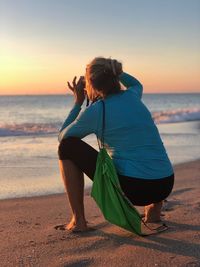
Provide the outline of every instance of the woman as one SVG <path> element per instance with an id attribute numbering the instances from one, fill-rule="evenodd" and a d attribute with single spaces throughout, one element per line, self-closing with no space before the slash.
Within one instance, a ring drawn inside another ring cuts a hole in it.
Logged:
<path id="1" fill-rule="evenodd" d="M 105 106 L 105 121 L 104 140 L 107 150 L 112 158 L 118 174 L 122 190 L 134 205 L 145 206 L 145 222 L 152 222 L 159 221 L 161 212 L 162 202 L 172 191 L 174 180 L 174 176 L 173 169 L 159 134 L 150 113 L 141 100 L 142 94 L 142 86 L 140 82 L 130 75 L 122 71 L 122 64 L 116 60 L 108 58 L 98 57 L 92 60 L 90 64 L 87 65 L 85 79 L 85 88 L 88 98 L 95 103 L 87 107 L 83 112 L 79 114 L 80 110 L 85 98 L 84 83 L 82 76 L 76 84 L 76 76 L 74 79 L 72 85 L 68 82 L 69 88 L 73 91 L 75 99 L 74 105 L 63 125 L 60 131 L 59 138 L 60 143 L 59 148 L 59 159 L 60 168 L 67 193 L 72 210 L 72 219 L 65 228 L 72 231 L 87 231 L 88 228 L 84 213 L 83 195 L 84 187 L 84 183 L 83 172 L 92 180 L 93 180 L 98 152 L 81 139 L 86 136 L 93 133 L 100 139 L 102 128 L 102 100 L 95 100 L 99 98 L 103 99 Z M 120 83 L 126 87 L 126 91 L 121 89 Z"/>

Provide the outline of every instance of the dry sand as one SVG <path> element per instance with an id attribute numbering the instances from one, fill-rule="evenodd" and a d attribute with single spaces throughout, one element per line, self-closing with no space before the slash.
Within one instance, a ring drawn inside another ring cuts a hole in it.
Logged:
<path id="1" fill-rule="evenodd" d="M 55 230 L 54 226 L 65 223 L 70 219 L 70 210 L 64 194 L 38 197 L 7 200 L 0 200 L 0 267 L 21 266 L 42 266 L 46 267 L 65 266 L 109 266 L 107 267 L 116 266 L 130 267 L 135 266 L 141 267 L 150 266 L 169 266 L 173 267 L 180 266 L 200 266 L 200 191 L 199 187 L 200 183 L 200 160 L 182 164 L 175 166 L 176 179 L 174 188 L 163 211 L 165 221 L 170 228 L 166 231 L 156 235 L 143 238 L 126 231 L 105 221 L 94 201 L 87 192 L 85 196 L 85 207 L 87 220 L 98 230 L 82 234 L 70 234 L 60 230 Z"/>

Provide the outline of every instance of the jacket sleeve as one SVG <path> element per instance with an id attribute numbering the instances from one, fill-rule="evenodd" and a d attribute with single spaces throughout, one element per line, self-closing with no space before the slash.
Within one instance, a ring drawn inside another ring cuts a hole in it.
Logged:
<path id="1" fill-rule="evenodd" d="M 129 90 L 133 91 L 140 99 L 142 98 L 143 88 L 142 84 L 135 78 L 132 76 L 124 72 L 121 75 L 120 73 L 119 79 L 122 84 Z"/>
<path id="2" fill-rule="evenodd" d="M 70 136 L 79 137 L 79 138 L 83 138 L 88 135 L 94 133 L 96 133 L 97 127 L 98 117 L 97 119 L 98 114 L 96 105 L 91 105 L 82 112 L 79 114 L 77 114 L 78 110 L 78 107 L 75 107 L 75 111 L 72 109 L 64 123 L 59 133 L 58 140 L 60 142 L 64 139 Z M 80 112 L 80 108 L 79 106 L 79 110 Z"/>
<path id="3" fill-rule="evenodd" d="M 62 126 L 59 131 L 60 132 L 69 125 L 76 119 L 79 114 L 81 110 L 81 106 L 78 104 L 74 104 L 74 105 L 68 115 Z"/>

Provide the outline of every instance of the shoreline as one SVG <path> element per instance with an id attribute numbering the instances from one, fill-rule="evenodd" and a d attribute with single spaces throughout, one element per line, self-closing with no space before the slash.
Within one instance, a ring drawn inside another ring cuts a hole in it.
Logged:
<path id="1" fill-rule="evenodd" d="M 30 136 L 15 138 L 6 137 L 2 144 L 0 151 L 2 156 L 1 163 L 0 186 L 1 188 L 0 199 L 12 199 L 24 197 L 39 196 L 65 192 L 64 189 L 58 166 L 57 153 L 57 147 L 58 145 L 56 136 L 37 137 Z M 169 157 L 173 165 L 189 162 L 199 158 L 200 145 L 200 137 L 199 133 L 200 121 L 189 121 L 191 122 L 164 124 L 160 124 L 159 129 L 162 139 Z M 90 135 L 83 140 L 88 143 L 96 149 L 98 149 L 95 135 Z M 88 187 L 91 183 L 89 179 L 85 176 L 85 186 Z"/>
<path id="2" fill-rule="evenodd" d="M 117 267 L 119 266 L 130 267 L 134 266 L 139 267 L 143 266 L 148 267 L 154 266 L 161 267 L 167 266 L 182 267 L 191 266 L 200 267 L 200 254 L 199 250 L 200 242 L 200 203 L 199 199 L 200 191 L 199 185 L 200 171 L 200 160 L 196 160 L 188 163 L 182 163 L 174 166 L 175 172 L 175 184 L 173 190 L 163 208 L 163 220 L 170 228 L 165 232 L 147 237 L 140 237 L 133 234 L 107 222 L 104 218 L 91 196 L 86 191 L 84 199 L 86 219 L 88 220 L 90 226 L 97 230 L 80 234 L 74 234 L 64 231 L 55 229 L 55 225 L 65 224 L 70 220 L 71 214 L 68 201 L 65 194 L 57 194 L 41 196 L 0 200 L 0 233 L 1 237 L 0 248 L 1 267 L 29 266 L 54 267 L 77 266 L 106 266 Z M 138 212 L 142 212 L 141 206 Z"/>
<path id="3" fill-rule="evenodd" d="M 54 196 L 64 195 L 67 193 L 63 192 L 58 192 L 60 193 L 53 193 L 37 195 L 27 196 L 21 196 L 17 197 L 5 198 L 0 199 L 0 204 L 2 201 L 13 200 L 17 200 L 21 199 L 22 200 L 38 198 Z M 200 161 L 200 158 L 196 159 L 195 159 L 191 161 L 188 161 L 180 163 L 174 164 L 173 167 L 174 169 L 178 168 L 182 166 L 183 166 L 184 168 L 185 164 L 189 164 Z M 88 195 L 90 192 L 92 185 L 87 185 L 84 190 L 84 195 Z M 63 184 L 63 188 L 64 190 L 64 186 Z"/>

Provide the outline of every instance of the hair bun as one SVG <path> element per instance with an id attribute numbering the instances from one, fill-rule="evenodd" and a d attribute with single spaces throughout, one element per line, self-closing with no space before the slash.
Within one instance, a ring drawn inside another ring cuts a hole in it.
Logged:
<path id="1" fill-rule="evenodd" d="M 117 77 L 122 73 L 122 64 L 116 60 L 114 59 L 108 58 L 105 60 L 105 64 L 104 71 L 105 73 L 113 75 Z"/>

